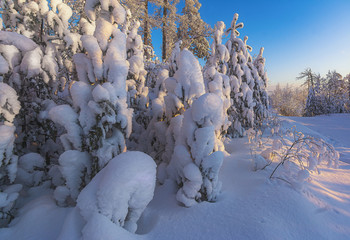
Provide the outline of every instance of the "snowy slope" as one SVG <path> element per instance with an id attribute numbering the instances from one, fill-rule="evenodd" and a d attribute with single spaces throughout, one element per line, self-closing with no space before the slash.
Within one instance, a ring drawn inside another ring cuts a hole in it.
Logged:
<path id="1" fill-rule="evenodd" d="M 255 172 L 251 170 L 251 157 L 247 138 L 226 141 L 226 156 L 219 176 L 223 184 L 222 193 L 216 203 L 204 202 L 190 208 L 180 207 L 175 198 L 176 188 L 173 182 L 167 180 L 164 185 L 156 187 L 155 196 L 146 209 L 138 223 L 136 234 L 132 234 L 103 219 L 96 218 L 94 224 L 99 227 L 92 239 L 144 239 L 160 240 L 183 239 L 269 239 L 350 239 L 350 164 L 341 162 L 339 169 L 320 167 L 321 174 L 312 173 L 312 178 L 300 189 L 295 189 L 285 182 L 277 179 L 271 181 L 269 177 L 276 163 L 271 165 L 263 170 Z M 0 239 L 56 239 L 61 233 L 61 239 L 79 239 L 83 221 L 73 208 L 60 208 L 55 205 L 50 195 L 45 195 L 40 198 L 34 200 L 22 209 L 18 218 L 6 229 L 0 229 Z M 350 115 L 333 115 L 311 118 L 282 118 L 283 128 L 288 128 L 294 125 L 305 133 L 328 139 L 341 151 L 341 161 L 347 161 L 349 155 Z M 103 238 L 97 237 L 104 234 Z"/>

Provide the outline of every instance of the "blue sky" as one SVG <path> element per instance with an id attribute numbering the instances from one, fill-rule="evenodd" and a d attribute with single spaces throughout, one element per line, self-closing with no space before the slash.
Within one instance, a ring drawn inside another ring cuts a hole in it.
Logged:
<path id="1" fill-rule="evenodd" d="M 249 38 L 248 42 L 253 48 L 252 55 L 257 54 L 261 46 L 265 47 L 264 55 L 266 58 L 266 66 L 271 84 L 282 83 L 296 83 L 295 79 L 301 71 L 309 67 L 315 72 L 325 75 L 330 70 L 336 70 L 343 75 L 350 73 L 350 0 L 242 0 L 238 1 L 230 0 L 222 0 L 208 1 L 200 0 L 202 7 L 200 11 L 202 18 L 212 26 L 218 21 L 224 21 L 227 27 L 230 25 L 234 12 L 239 13 L 239 21 L 243 22 L 245 26 L 240 32 L 243 38 L 246 34 Z"/>

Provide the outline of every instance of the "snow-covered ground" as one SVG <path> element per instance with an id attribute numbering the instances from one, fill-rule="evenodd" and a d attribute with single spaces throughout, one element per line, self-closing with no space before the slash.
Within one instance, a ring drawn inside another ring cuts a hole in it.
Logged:
<path id="1" fill-rule="evenodd" d="M 350 114 L 334 114 L 332 115 L 324 115 L 313 117 L 289 117 L 291 123 L 301 125 L 306 127 L 316 132 L 322 136 L 325 140 L 333 145 L 340 153 L 341 157 L 341 161 L 345 162 L 350 163 Z"/>
<path id="2" fill-rule="evenodd" d="M 321 174 L 312 173 L 310 179 L 300 188 L 294 188 L 289 184 L 278 179 L 270 180 L 269 177 L 277 163 L 274 163 L 260 171 L 252 171 L 252 158 L 247 138 L 235 139 L 225 143 L 227 153 L 220 174 L 220 178 L 223 184 L 222 193 L 216 203 L 203 202 L 190 208 L 181 207 L 177 202 L 175 196 L 177 188 L 172 181 L 166 181 L 164 185 L 156 187 L 155 195 L 138 222 L 138 230 L 133 234 L 115 225 L 111 222 L 101 217 L 90 222 L 95 229 L 86 239 L 150 239 L 155 240 L 186 239 L 220 239 L 224 240 L 237 239 L 345 239 L 350 239 L 350 164 L 350 114 L 345 114 L 308 118 L 282 118 L 282 128 L 288 128 L 294 125 L 300 130 L 306 134 L 323 138 L 335 146 L 340 153 L 340 165 L 338 169 L 324 167 L 320 167 Z M 61 208 L 56 206 L 50 192 L 42 191 L 41 197 L 34 199 L 20 210 L 19 217 L 14 220 L 9 228 L 0 229 L 0 239 L 58 239 L 80 239 L 81 231 L 84 221 L 77 212 L 76 208 Z M 32 191 L 39 195 L 40 191 Z"/>

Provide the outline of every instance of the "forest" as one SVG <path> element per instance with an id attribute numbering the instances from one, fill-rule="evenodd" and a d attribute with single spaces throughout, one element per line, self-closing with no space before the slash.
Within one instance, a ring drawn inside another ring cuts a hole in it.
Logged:
<path id="1" fill-rule="evenodd" d="M 331 72 L 324 78 L 307 69 L 298 76 L 305 81 L 302 100 L 298 91 L 294 109 L 290 101 L 288 110 L 283 104 L 287 94 L 295 94 L 279 87 L 268 97 L 268 81 L 263 48 L 254 57 L 246 36 L 239 36 L 244 25 L 235 12 L 231 23 L 217 22 L 213 28 L 202 19 L 200 13 L 201 5 L 198 0 L 88 0 L 84 1 L 66 0 L 3 0 L 0 4 L 0 227 L 0 237 L 26 239 L 26 235 L 13 235 L 16 228 L 29 216 L 36 221 L 44 221 L 44 215 L 39 215 L 37 206 L 42 205 L 60 213 L 47 230 L 51 235 L 33 238 L 41 239 L 134 239 L 134 233 L 149 233 L 145 229 L 151 228 L 146 216 L 152 216 L 152 201 L 161 202 L 160 206 L 169 204 L 168 209 L 197 209 L 198 205 L 220 202 L 224 185 L 219 176 L 228 163 L 239 172 L 239 163 L 250 168 L 248 175 L 256 172 L 263 173 L 266 181 L 280 181 L 298 190 L 312 178 L 311 173 L 320 172 L 322 163 L 334 169 L 339 167 L 339 154 L 334 146 L 321 138 L 302 134 L 294 127 L 286 128 L 270 108 L 269 100 L 277 112 L 286 116 L 308 116 L 349 112 L 349 75 L 344 78 L 336 72 Z M 244 157 L 233 164 L 234 145 L 246 149 L 249 143 L 249 164 L 241 162 Z M 162 56 L 156 56 L 153 44 L 155 29 L 161 32 Z"/>

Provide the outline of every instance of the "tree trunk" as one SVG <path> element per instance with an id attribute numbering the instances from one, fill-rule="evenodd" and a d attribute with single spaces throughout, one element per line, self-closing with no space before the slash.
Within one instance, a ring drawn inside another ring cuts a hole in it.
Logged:
<path id="1" fill-rule="evenodd" d="M 148 0 L 145 0 L 144 2 L 145 6 L 145 10 L 144 27 L 144 45 L 148 45 L 150 44 L 149 41 L 149 37 L 150 33 L 149 24 L 148 7 Z"/>
<path id="2" fill-rule="evenodd" d="M 166 31 L 167 19 L 167 10 L 168 0 L 163 0 L 163 17 L 162 34 L 162 59 L 163 61 L 166 60 L 167 56 L 167 35 Z"/>
<path id="3" fill-rule="evenodd" d="M 145 0 L 144 2 L 145 6 L 145 10 L 144 25 L 144 37 L 143 41 L 144 45 L 150 46 L 150 29 L 149 24 L 148 7 L 148 0 Z M 149 51 L 145 51 L 145 55 L 146 59 L 149 59 L 150 57 Z"/>

